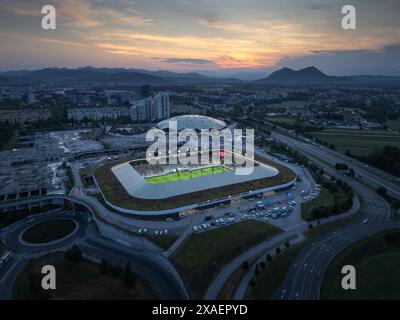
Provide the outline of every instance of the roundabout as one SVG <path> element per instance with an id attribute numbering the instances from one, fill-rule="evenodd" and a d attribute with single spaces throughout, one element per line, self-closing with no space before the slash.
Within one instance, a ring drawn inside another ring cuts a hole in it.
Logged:
<path id="1" fill-rule="evenodd" d="M 38 223 L 28 227 L 19 235 L 19 240 L 22 244 L 27 245 L 36 246 L 53 244 L 66 239 L 70 237 L 78 231 L 79 227 L 78 222 L 72 219 L 59 218 L 51 220 Z"/>

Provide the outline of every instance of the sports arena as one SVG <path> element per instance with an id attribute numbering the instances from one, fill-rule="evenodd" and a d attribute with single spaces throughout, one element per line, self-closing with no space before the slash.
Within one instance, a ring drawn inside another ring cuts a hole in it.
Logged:
<path id="1" fill-rule="evenodd" d="M 224 121 L 206 116 L 200 115 L 181 115 L 164 120 L 158 123 L 157 126 L 160 129 L 164 130 L 168 130 L 170 122 L 177 122 L 177 131 L 180 131 L 184 129 L 192 129 L 196 130 L 207 129 L 219 129 L 219 130 L 223 129 L 228 126 Z"/>
<path id="2" fill-rule="evenodd" d="M 126 159 L 104 164 L 97 168 L 94 173 L 94 179 L 100 190 L 104 200 L 111 208 L 125 214 L 162 216 L 182 213 L 227 203 L 236 199 L 251 197 L 261 193 L 288 188 L 295 182 L 296 176 L 289 168 L 265 159 L 248 159 L 246 155 L 239 155 L 246 158 L 248 164 L 250 160 L 253 168 L 251 174 L 245 175 L 236 174 L 238 168 L 243 167 L 243 161 L 235 162 L 224 161 L 226 154 L 219 150 L 219 162 L 211 157 L 212 151 L 206 151 L 210 157 L 210 164 L 197 164 L 183 165 L 176 161 L 171 161 L 172 156 L 168 156 L 165 164 L 150 164 L 144 159 Z M 211 127 L 217 124 L 225 128 L 226 124 L 216 119 L 200 117 L 200 123 L 191 122 L 191 129 L 199 129 L 203 126 Z M 197 151 L 199 159 L 204 151 Z M 211 123 L 203 124 L 210 119 Z"/>

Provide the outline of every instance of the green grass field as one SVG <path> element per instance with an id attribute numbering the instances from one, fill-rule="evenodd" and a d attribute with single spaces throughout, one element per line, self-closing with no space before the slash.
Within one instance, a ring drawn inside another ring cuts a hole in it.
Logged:
<path id="1" fill-rule="evenodd" d="M 94 170 L 94 175 L 96 180 L 107 200 L 112 203 L 124 208 L 142 210 L 163 210 L 175 208 L 192 204 L 220 198 L 249 191 L 286 183 L 293 180 L 296 177 L 293 171 L 286 167 L 266 159 L 256 158 L 256 160 L 279 169 L 279 174 L 273 177 L 255 180 L 201 191 L 165 199 L 151 200 L 136 198 L 129 195 L 110 169 L 117 164 L 132 160 L 134 158 L 126 158 L 111 162 L 106 163 Z"/>
<path id="2" fill-rule="evenodd" d="M 213 230 L 189 236 L 179 248 L 175 251 L 171 257 L 172 261 L 184 279 L 192 298 L 198 299 L 202 298 L 209 284 L 221 269 L 221 268 L 243 252 L 282 231 L 276 227 L 262 222 L 249 220 Z"/>
<path id="3" fill-rule="evenodd" d="M 271 262 L 267 263 L 267 267 L 255 278 L 255 287 L 248 287 L 245 297 L 246 300 L 264 300 L 271 299 L 276 290 L 278 289 L 284 278 L 293 260 L 303 247 L 303 244 L 298 244 L 298 245 L 285 249 L 282 253 L 278 255 L 274 255 Z"/>
<path id="4" fill-rule="evenodd" d="M 54 241 L 65 237 L 72 232 L 75 228 L 75 224 L 72 220 L 66 219 L 56 219 L 36 224 L 32 226 L 25 231 L 22 236 L 23 240 L 29 243 L 44 243 Z"/>
<path id="5" fill-rule="evenodd" d="M 160 298 L 158 294 L 145 279 L 135 273 L 137 280 L 134 287 L 127 287 L 124 283 L 122 276 L 118 277 L 103 274 L 100 270 L 99 265 L 84 259 L 78 262 L 72 262 L 66 259 L 64 253 L 60 252 L 55 252 L 28 261 L 18 275 L 14 283 L 13 292 L 13 299 L 20 300 L 36 300 L 40 299 L 61 300 L 151 300 Z M 32 284 L 30 278 L 33 274 L 38 276 L 39 280 L 39 287 L 42 277 L 41 270 L 44 265 L 52 265 L 56 268 L 57 284 L 57 290 L 44 290 L 35 288 Z"/>
<path id="6" fill-rule="evenodd" d="M 356 243 L 347 248 L 334 259 L 329 266 L 324 276 L 321 288 L 321 298 L 324 299 L 395 299 L 400 299 L 400 292 L 398 289 L 400 286 L 400 233 L 397 229 L 380 233 L 367 238 Z M 353 265 L 356 269 L 357 273 L 356 278 L 357 290 L 343 290 L 341 286 L 342 275 L 340 270 L 343 266 L 348 264 Z"/>
<path id="7" fill-rule="evenodd" d="M 322 130 L 324 131 L 309 132 L 310 135 L 322 141 L 335 145 L 336 149 L 344 154 L 349 149 L 353 155 L 362 156 L 362 155 L 367 156 L 372 153 L 376 149 L 380 149 L 387 145 L 389 145 L 400 148 L 400 135 L 399 135 L 385 131 L 377 130 L 359 130 L 337 129 Z"/>
<path id="8" fill-rule="evenodd" d="M 217 174 L 227 172 L 231 170 L 223 166 L 215 166 L 213 167 L 209 167 L 202 169 L 197 169 L 189 171 L 178 172 L 170 173 L 158 176 L 149 177 L 144 179 L 150 183 L 159 184 L 166 183 L 174 181 L 187 179 L 210 175 L 213 174 Z"/>
<path id="9" fill-rule="evenodd" d="M 387 124 L 389 128 L 395 131 L 399 131 L 400 133 L 400 120 L 389 120 L 388 122 L 387 120 L 386 126 Z"/>
<path id="10" fill-rule="evenodd" d="M 334 199 L 332 195 L 327 188 L 322 188 L 320 194 L 314 199 L 310 201 L 305 202 L 301 204 L 301 215 L 303 219 L 307 221 L 312 220 L 311 212 L 313 208 L 319 207 L 322 206 L 326 206 L 328 207 L 333 205 L 334 203 Z"/>

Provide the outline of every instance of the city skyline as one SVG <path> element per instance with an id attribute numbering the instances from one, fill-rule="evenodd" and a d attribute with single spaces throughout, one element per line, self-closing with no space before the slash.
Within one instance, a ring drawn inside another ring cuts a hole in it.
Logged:
<path id="1" fill-rule="evenodd" d="M 370 1 L 351 1 L 357 11 L 357 30 L 345 30 L 341 29 L 341 9 L 345 2 L 316 2 L 312 0 L 278 2 L 253 0 L 244 4 L 238 1 L 212 1 L 208 0 L 194 1 L 130 1 L 126 0 L 110 1 L 53 1 L 57 14 L 57 29 L 49 31 L 41 30 L 41 7 L 46 4 L 39 1 L 22 1 L 16 2 L 1 0 L 1 19 L 0 70 L 37 69 L 48 67 L 60 67 L 75 68 L 84 66 L 138 68 L 153 70 L 168 70 L 180 72 L 196 72 L 217 76 L 234 76 L 240 78 L 259 78 L 285 66 L 297 69 L 312 65 L 331 75 L 371 74 L 400 75 L 397 59 L 400 52 L 400 32 L 398 14 L 400 6 L 398 1 L 386 0 L 381 3 Z"/>

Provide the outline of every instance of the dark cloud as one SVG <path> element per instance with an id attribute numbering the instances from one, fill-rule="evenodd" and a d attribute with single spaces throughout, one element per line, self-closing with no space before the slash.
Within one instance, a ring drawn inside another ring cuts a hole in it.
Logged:
<path id="1" fill-rule="evenodd" d="M 288 67 L 296 69 L 312 65 L 317 67 L 331 75 L 343 75 L 366 74 L 395 75 L 400 75 L 400 44 L 393 44 L 375 49 L 340 50 L 311 50 L 309 54 L 296 57 L 288 57 L 284 58 L 279 62 L 278 67 Z"/>
<path id="2" fill-rule="evenodd" d="M 210 60 L 204 59 L 183 58 L 154 58 L 152 59 L 160 60 L 164 62 L 172 64 L 183 63 L 196 64 L 200 65 L 207 64 L 213 64 L 214 62 Z"/>
<path id="3" fill-rule="evenodd" d="M 333 3 L 321 3 L 315 2 L 313 3 L 309 3 L 305 4 L 306 9 L 313 10 L 321 10 L 330 9 L 328 8 L 332 7 Z"/>
<path id="4" fill-rule="evenodd" d="M 212 13 L 206 13 L 208 14 L 200 15 L 197 20 L 205 23 L 209 25 L 213 25 L 217 23 L 220 19 L 221 18 L 217 15 Z"/>

